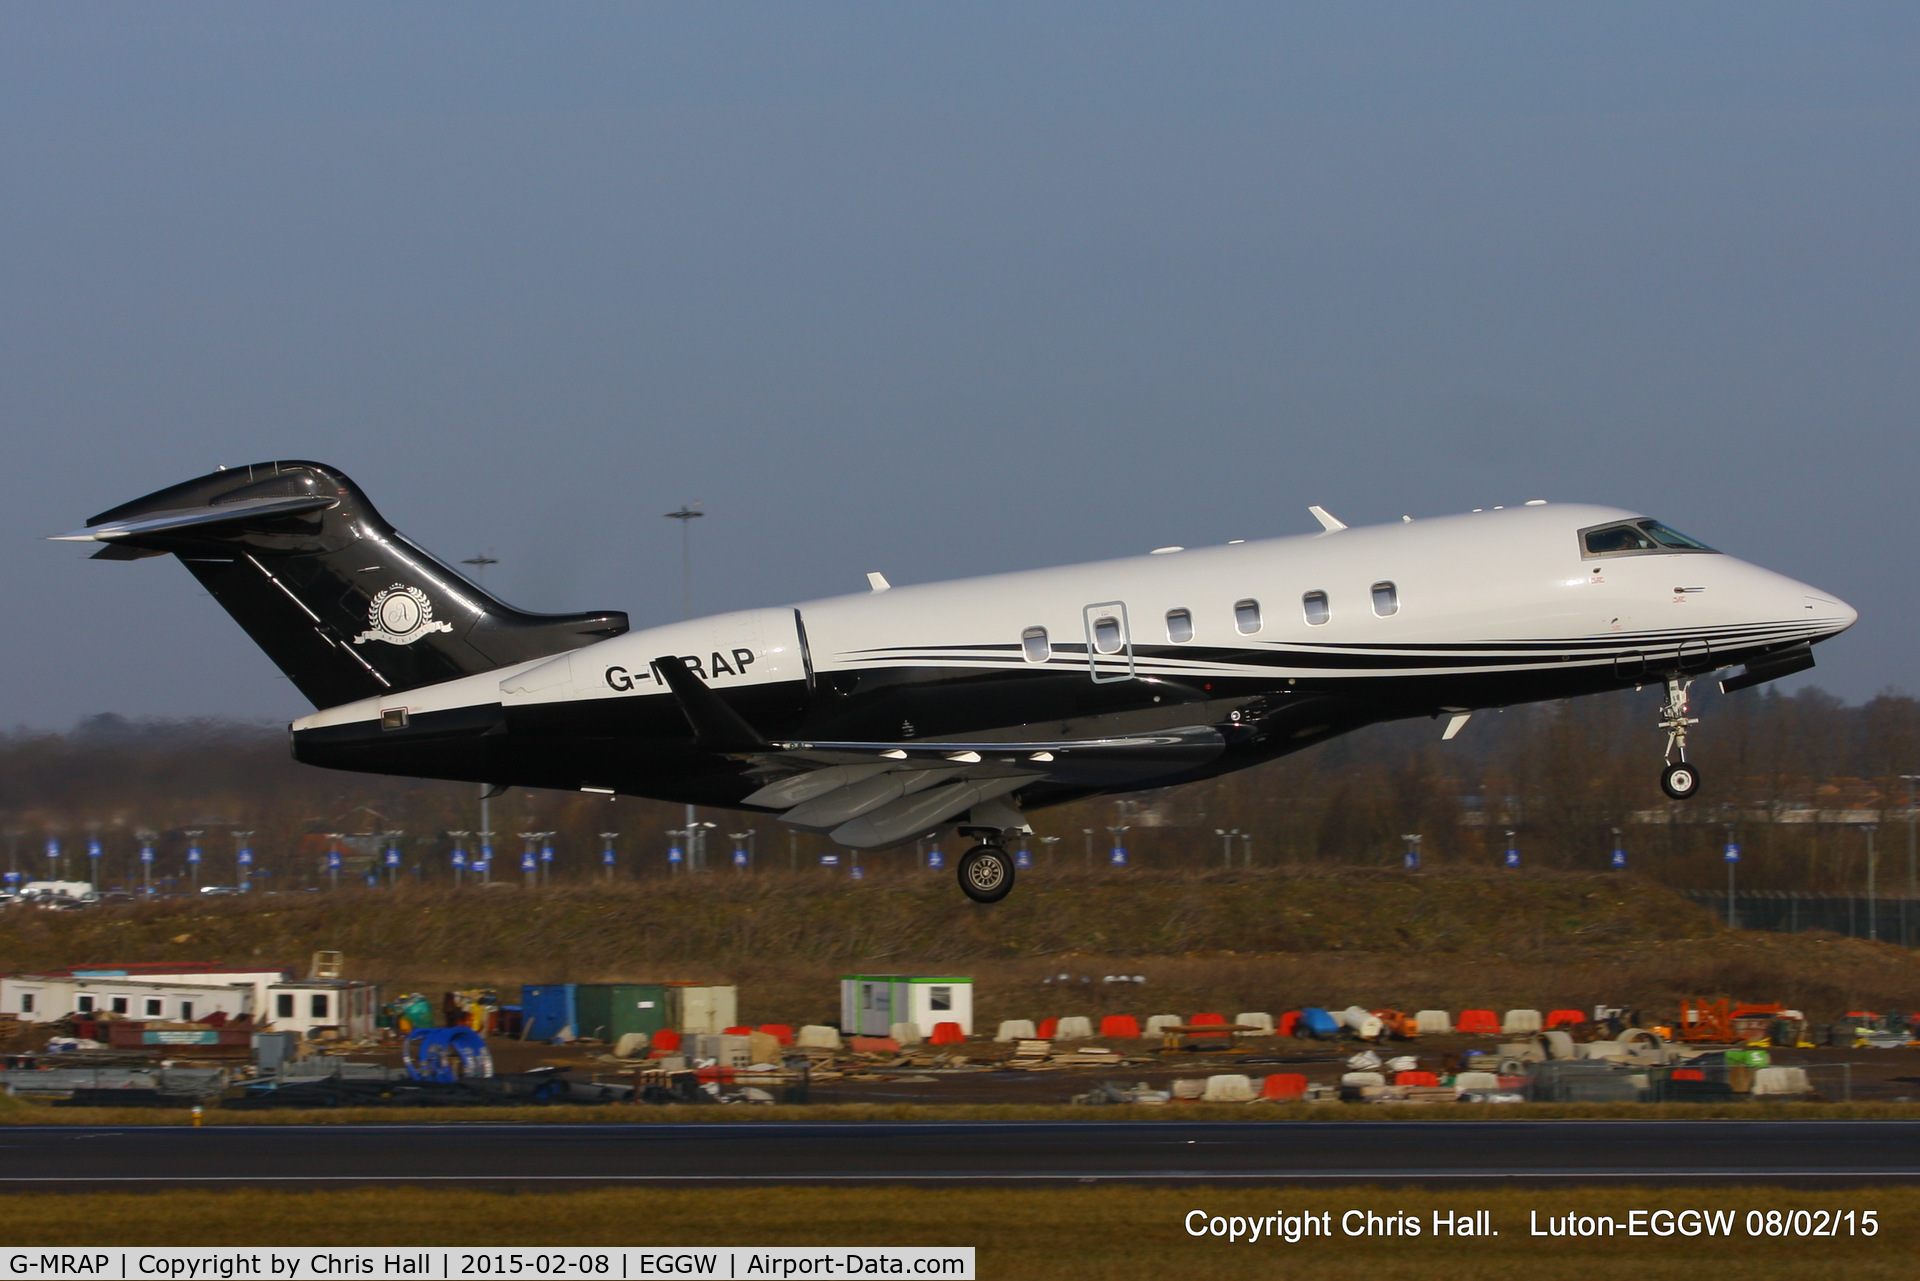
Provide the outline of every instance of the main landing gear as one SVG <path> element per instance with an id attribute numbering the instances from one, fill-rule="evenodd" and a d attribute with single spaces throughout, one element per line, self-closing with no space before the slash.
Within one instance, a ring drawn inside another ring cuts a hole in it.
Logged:
<path id="1" fill-rule="evenodd" d="M 1699 771 L 1685 758 L 1688 727 L 1699 723 L 1698 719 L 1687 716 L 1688 706 L 1687 697 L 1692 681 L 1670 676 L 1666 682 L 1666 698 L 1660 725 L 1669 732 L 1661 783 L 1662 788 L 1669 797 L 1678 800 L 1686 800 L 1697 792 L 1699 785 Z"/>
<path id="2" fill-rule="evenodd" d="M 963 829 L 963 834 L 982 836 L 981 842 L 968 850 L 958 859 L 957 876 L 961 888 L 968 898 L 978 903 L 993 903 L 1005 898 L 1013 889 L 1015 881 L 1015 865 L 1005 848 L 998 843 L 999 833 L 986 834 L 979 829 L 969 832 Z"/>

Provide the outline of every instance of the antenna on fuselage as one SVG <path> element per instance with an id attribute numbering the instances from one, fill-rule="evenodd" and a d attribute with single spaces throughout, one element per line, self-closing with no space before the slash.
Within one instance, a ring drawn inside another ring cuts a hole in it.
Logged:
<path id="1" fill-rule="evenodd" d="M 1324 532 L 1330 533 L 1345 530 L 1348 526 L 1333 516 L 1322 507 L 1313 504 L 1308 510 L 1323 527 Z"/>

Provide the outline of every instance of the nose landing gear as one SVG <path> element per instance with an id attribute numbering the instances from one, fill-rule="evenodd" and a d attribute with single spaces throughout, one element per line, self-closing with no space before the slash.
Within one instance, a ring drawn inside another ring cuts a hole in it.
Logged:
<path id="1" fill-rule="evenodd" d="M 1699 723 L 1698 718 L 1687 717 L 1688 705 L 1687 697 L 1692 681 L 1670 676 L 1666 682 L 1666 696 L 1660 726 L 1669 732 L 1665 756 L 1666 764 L 1661 777 L 1662 790 L 1670 797 L 1677 800 L 1688 799 L 1697 792 L 1699 785 L 1699 771 L 1685 759 L 1688 727 Z"/>

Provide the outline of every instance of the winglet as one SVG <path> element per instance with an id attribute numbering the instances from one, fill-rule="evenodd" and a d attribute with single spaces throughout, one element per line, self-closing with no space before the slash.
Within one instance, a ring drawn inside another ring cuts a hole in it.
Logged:
<path id="1" fill-rule="evenodd" d="M 1348 526 L 1333 516 L 1323 508 L 1317 505 L 1311 505 L 1309 511 L 1323 527 L 1325 532 L 1330 533 L 1345 530 Z"/>
<path id="2" fill-rule="evenodd" d="M 683 657 L 670 655 L 654 660 L 653 667 L 677 698 L 693 731 L 696 746 L 710 751 L 727 752 L 769 751 L 771 747 L 742 717 L 697 676 Z"/>
<path id="3" fill-rule="evenodd" d="M 869 572 L 866 576 L 872 592 L 877 593 L 889 590 L 891 585 L 881 572 Z"/>

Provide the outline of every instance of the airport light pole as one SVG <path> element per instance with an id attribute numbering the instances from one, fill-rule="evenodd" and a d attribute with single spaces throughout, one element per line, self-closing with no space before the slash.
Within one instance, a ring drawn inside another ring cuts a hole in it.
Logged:
<path id="1" fill-rule="evenodd" d="M 667 855 L 670 875 L 681 872 L 684 866 L 684 856 L 681 842 L 687 840 L 689 829 L 666 829 L 665 834 L 671 839 Z"/>
<path id="2" fill-rule="evenodd" d="M 729 837 L 734 843 L 732 862 L 737 874 L 746 871 L 753 863 L 753 845 L 757 829 L 750 828 L 741 832 L 729 833 Z"/>
<path id="3" fill-rule="evenodd" d="M 1232 856 L 1234 840 L 1239 834 L 1239 829 L 1215 829 L 1215 834 L 1223 840 L 1223 866 L 1230 869 L 1232 865 Z"/>
<path id="4" fill-rule="evenodd" d="M 97 827 L 90 826 L 87 847 L 87 854 L 89 862 L 89 883 L 94 886 L 96 892 L 100 890 L 102 861 L 104 850 L 98 834 Z"/>
<path id="5" fill-rule="evenodd" d="M 387 872 L 390 889 L 396 888 L 402 858 L 400 847 L 403 832 L 395 830 L 386 832 L 385 852 L 383 861 Z"/>
<path id="6" fill-rule="evenodd" d="M 539 853 L 540 871 L 540 880 L 543 885 L 551 885 L 554 864 L 556 855 L 552 839 L 558 834 L 554 830 L 536 833 L 540 843 Z"/>
<path id="7" fill-rule="evenodd" d="M 1130 830 L 1130 825 L 1115 825 L 1106 827 L 1113 841 L 1109 865 L 1117 867 L 1127 867 L 1128 853 L 1123 842 L 1124 834 Z"/>
<path id="8" fill-rule="evenodd" d="M 1916 782 L 1920 782 L 1920 774 L 1903 774 L 1898 776 L 1908 783 L 1907 830 L 1907 894 L 1910 899 L 1920 895 L 1920 883 L 1916 874 Z"/>
<path id="9" fill-rule="evenodd" d="M 450 855 L 450 864 L 454 877 L 454 882 L 457 888 L 462 885 L 468 861 L 465 845 L 465 841 L 472 833 L 467 830 L 449 830 L 447 834 L 455 843 Z"/>
<path id="10" fill-rule="evenodd" d="M 57 836 L 49 835 L 45 843 L 45 852 L 47 856 L 49 869 L 48 873 L 49 879 L 58 881 L 63 879 L 61 866 L 62 862 L 62 853 L 61 844 Z"/>
<path id="11" fill-rule="evenodd" d="M 609 881 L 613 880 L 617 857 L 615 843 L 620 835 L 615 830 L 598 833 L 603 842 L 602 862 L 603 866 L 603 879 Z"/>
<path id="12" fill-rule="evenodd" d="M 690 555 L 690 528 L 692 520 L 704 517 L 705 513 L 699 509 L 699 502 L 683 503 L 678 510 L 663 514 L 664 518 L 673 519 L 679 522 L 682 540 L 683 584 L 683 620 L 691 620 L 692 614 L 691 560 Z M 699 866 L 697 827 L 697 807 L 691 803 L 685 806 L 684 820 L 688 836 L 689 872 Z"/>
<path id="13" fill-rule="evenodd" d="M 1252 846 L 1253 836 L 1251 832 L 1242 832 L 1240 838 L 1242 843 L 1243 857 L 1243 866 L 1249 869 L 1252 865 Z"/>
<path id="14" fill-rule="evenodd" d="M 1869 939 L 1877 941 L 1877 863 L 1876 842 L 1877 824 L 1870 823 L 1861 825 L 1867 837 L 1867 884 Z"/>
<path id="15" fill-rule="evenodd" d="M 1084 862 L 1086 870 L 1091 870 L 1091 855 L 1094 832 L 1093 827 L 1083 828 L 1084 842 Z"/>
<path id="16" fill-rule="evenodd" d="M 1732 822 L 1724 824 L 1726 840 L 1723 855 L 1728 874 L 1727 907 L 1727 922 L 1730 929 L 1737 929 L 1736 892 L 1736 872 L 1740 857 L 1740 847 L 1735 838 L 1735 826 Z"/>
<path id="17" fill-rule="evenodd" d="M 151 896 L 153 892 L 151 878 L 154 856 L 153 844 L 157 834 L 151 829 L 137 829 L 136 836 L 140 844 L 139 853 L 143 896 Z"/>
<path id="18" fill-rule="evenodd" d="M 1613 846 L 1610 861 L 1610 865 L 1613 870 L 1620 871 L 1625 870 L 1627 863 L 1626 855 L 1622 842 L 1621 828 L 1616 826 L 1611 828 Z"/>
<path id="19" fill-rule="evenodd" d="M 326 862 L 332 891 L 337 891 L 343 859 L 339 844 L 344 834 L 332 833 L 329 836 L 329 846 Z"/>
<path id="20" fill-rule="evenodd" d="M 535 881 L 538 866 L 535 853 L 535 842 L 539 834 L 534 832 L 519 832 L 524 843 L 520 866 L 523 874 L 523 880 L 526 887 L 532 887 Z"/>
<path id="21" fill-rule="evenodd" d="M 204 829 L 188 829 L 184 833 L 188 839 L 187 861 L 189 866 L 190 882 L 193 892 L 197 894 L 200 888 L 200 872 L 203 855 L 200 845 L 200 839 L 204 834 Z"/>
<path id="22" fill-rule="evenodd" d="M 1420 866 L 1420 850 L 1423 839 L 1422 834 L 1411 833 L 1402 835 L 1402 839 L 1406 842 L 1407 847 L 1403 856 L 1403 864 L 1406 870 L 1418 870 Z"/>
<path id="23" fill-rule="evenodd" d="M 1047 864 L 1050 869 L 1054 866 L 1052 847 L 1061 842 L 1062 838 L 1058 836 L 1040 836 L 1039 839 L 1045 848 L 1044 852 L 1047 856 Z"/>
<path id="24" fill-rule="evenodd" d="M 1516 833 L 1515 829 L 1503 829 L 1507 846 L 1504 858 L 1504 866 L 1509 869 L 1518 870 L 1521 866 L 1521 857 L 1515 841 Z"/>
<path id="25" fill-rule="evenodd" d="M 233 830 L 231 834 L 236 843 L 236 878 L 242 891 L 250 891 L 254 854 L 251 848 L 251 838 L 255 833 L 250 830 Z"/>

